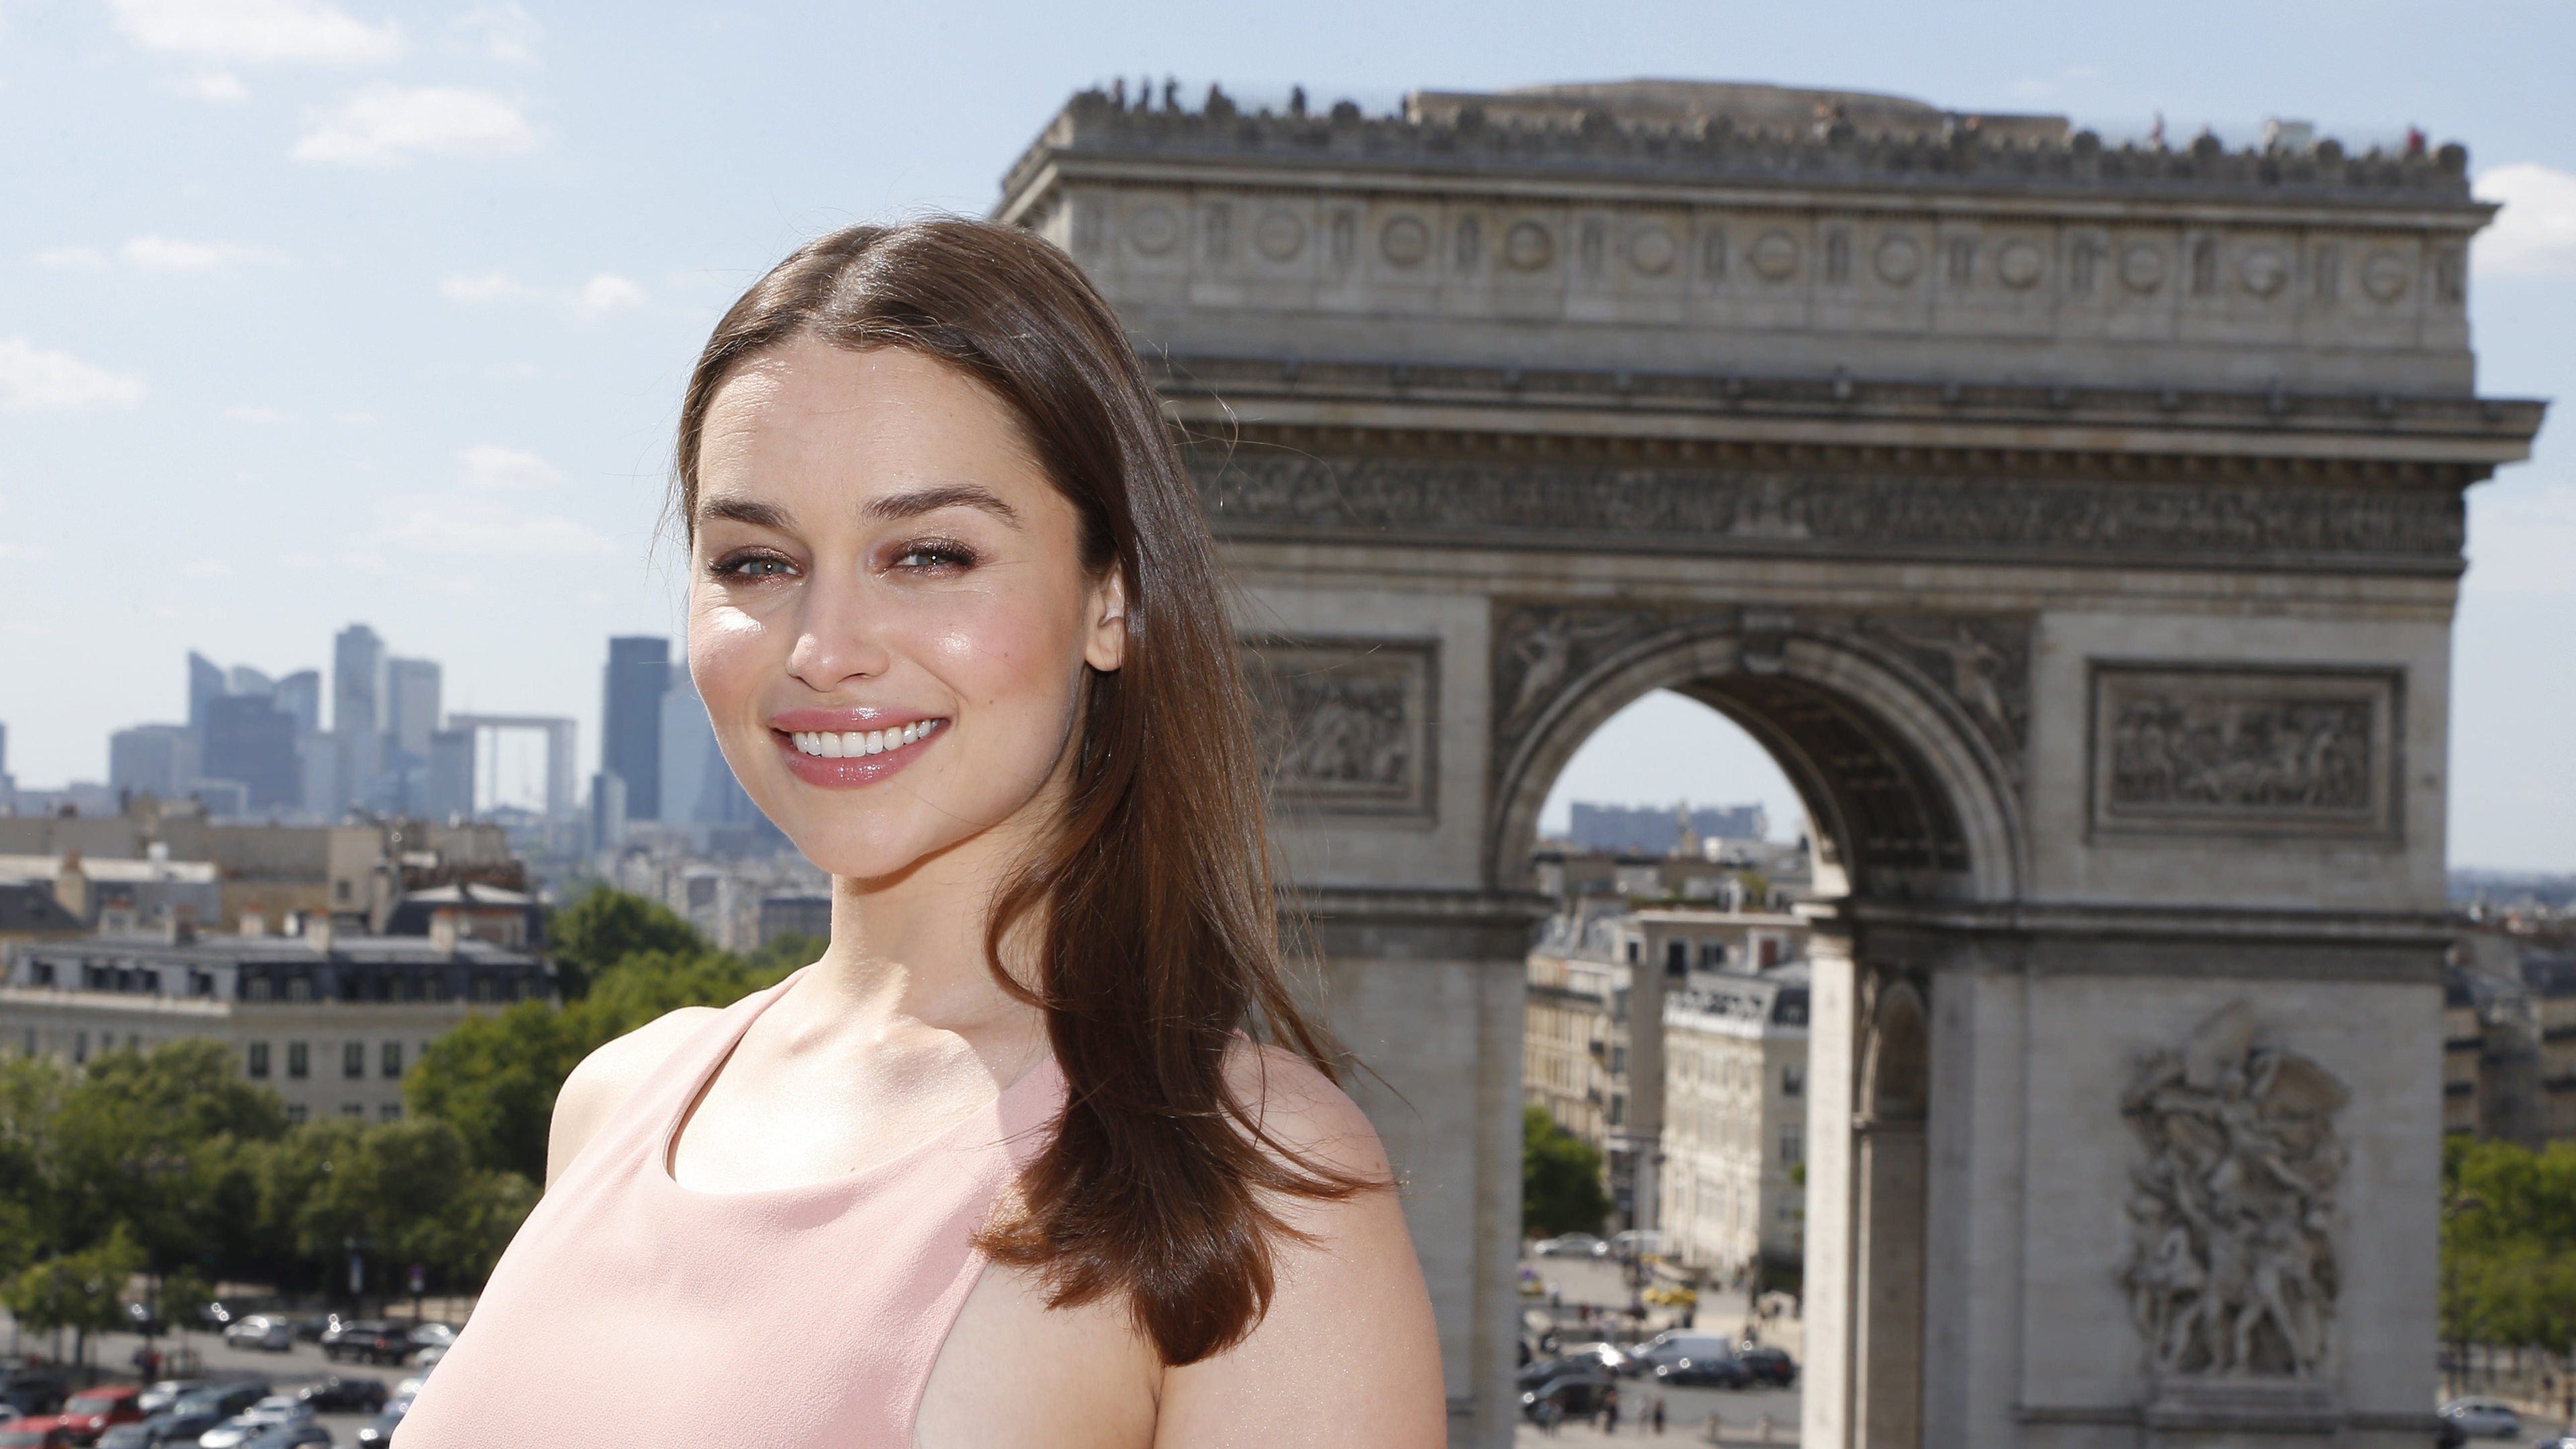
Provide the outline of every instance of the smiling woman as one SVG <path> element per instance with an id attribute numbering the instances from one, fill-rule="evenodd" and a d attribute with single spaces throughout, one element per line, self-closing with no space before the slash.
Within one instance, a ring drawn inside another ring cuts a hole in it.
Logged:
<path id="1" fill-rule="evenodd" d="M 786 260 L 730 310 L 700 358 L 682 414 L 678 509 L 691 541 L 690 666 L 727 758 L 759 806 L 836 881 L 831 945 L 819 962 L 725 1012 L 681 1011 L 601 1050 L 568 1080 L 556 1109 L 548 1189 L 402 1433 L 406 1449 L 526 1440 L 883 1446 L 1443 1443 L 1446 1411 L 1430 1310 L 1377 1137 L 1332 1080 L 1332 1050 L 1285 985 L 1249 714 L 1205 521 L 1117 319 L 1067 259 L 1025 232 L 945 220 L 829 235 Z"/>

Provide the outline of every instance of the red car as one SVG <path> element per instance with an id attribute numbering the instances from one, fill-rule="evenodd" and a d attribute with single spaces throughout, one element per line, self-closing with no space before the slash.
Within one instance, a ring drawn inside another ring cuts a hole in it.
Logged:
<path id="1" fill-rule="evenodd" d="M 0 1425 L 0 1449 L 70 1449 L 76 1443 L 66 1425 L 67 1421 L 58 1415 L 20 1419 Z"/>
<path id="2" fill-rule="evenodd" d="M 139 1384 L 113 1384 L 96 1386 L 82 1391 L 66 1401 L 58 1420 L 76 1444 L 94 1443 L 110 1426 L 141 1421 L 145 1417 L 138 1408 Z"/>

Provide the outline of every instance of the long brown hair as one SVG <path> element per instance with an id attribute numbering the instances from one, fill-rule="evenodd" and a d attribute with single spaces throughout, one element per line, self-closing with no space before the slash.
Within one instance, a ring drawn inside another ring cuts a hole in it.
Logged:
<path id="1" fill-rule="evenodd" d="M 1272 1246 L 1292 1233 L 1273 1206 L 1280 1197 L 1340 1200 L 1378 1184 L 1321 1164 L 1271 1137 L 1226 1081 L 1239 1030 L 1258 1032 L 1333 1076 L 1332 1044 L 1299 1008 L 1285 981 L 1251 713 L 1205 517 L 1154 395 L 1114 313 L 1067 256 L 1027 231 L 960 219 L 851 227 L 807 243 L 750 288 L 717 325 L 689 381 L 676 447 L 682 524 L 693 517 L 703 428 L 713 397 L 741 360 L 805 336 L 850 349 L 904 348 L 949 364 L 984 385 L 1016 413 L 1041 464 L 1080 514 L 1086 566 L 1120 571 L 1127 597 L 1123 666 L 1089 673 L 1063 828 L 996 899 L 985 949 L 1003 988 L 1042 1010 L 1069 1097 L 1053 1138 L 1022 1176 L 1018 1210 L 984 1228 L 979 1244 L 994 1260 L 1038 1271 L 1058 1307 L 1121 1295 L 1166 1364 L 1194 1363 L 1241 1340 L 1266 1312 L 1274 1287 Z M 1039 926 L 1035 981 L 1017 981 L 1000 966 L 999 943 L 1020 923 Z"/>

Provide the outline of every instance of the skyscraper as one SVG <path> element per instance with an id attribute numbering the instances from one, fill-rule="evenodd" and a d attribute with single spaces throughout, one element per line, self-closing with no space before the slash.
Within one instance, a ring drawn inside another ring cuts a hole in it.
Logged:
<path id="1" fill-rule="evenodd" d="M 110 738 L 109 787 L 119 793 L 174 801 L 184 798 L 197 777 L 195 731 L 185 725 L 140 725 L 113 733 Z"/>
<path id="2" fill-rule="evenodd" d="M 441 668 L 435 661 L 392 657 L 384 662 L 384 729 L 390 749 L 425 762 L 429 756 L 431 736 L 441 727 Z"/>
<path id="3" fill-rule="evenodd" d="M 333 815 L 370 797 L 381 770 L 381 710 L 383 679 L 383 648 L 380 638 L 364 624 L 352 624 L 334 637 L 332 736 L 336 759 L 334 798 L 322 810 Z"/>
<path id="4" fill-rule="evenodd" d="M 317 670 L 301 670 L 277 681 L 273 697 L 276 707 L 294 719 L 299 741 L 316 733 L 321 728 L 321 676 Z"/>
<path id="5" fill-rule="evenodd" d="M 604 686 L 602 769 L 624 781 L 622 816 L 628 820 L 660 820 L 662 705 L 670 683 L 669 641 L 658 636 L 611 637 Z"/>
<path id="6" fill-rule="evenodd" d="M 475 809 L 476 744 L 474 731 L 468 729 L 433 731 L 430 740 L 424 813 L 434 819 L 447 820 L 472 817 Z"/>
<path id="7" fill-rule="evenodd" d="M 192 650 L 187 657 L 188 684 L 187 689 L 187 729 L 201 739 L 207 702 L 228 693 L 224 670 L 199 653 Z"/>
<path id="8" fill-rule="evenodd" d="M 252 809 L 300 805 L 303 788 L 293 716 L 276 708 L 269 697 L 243 692 L 208 701 L 199 771 L 204 778 L 239 782 L 247 792 L 246 804 Z"/>
<path id="9" fill-rule="evenodd" d="M 234 695 L 267 696 L 274 694 L 275 684 L 264 672 L 245 665 L 235 665 L 229 670 L 227 678 L 227 692 Z"/>
<path id="10" fill-rule="evenodd" d="M 666 823 L 697 825 L 738 825 L 757 821 L 761 817 L 719 750 L 708 716 L 683 660 L 673 665 L 662 713 L 661 817 Z"/>

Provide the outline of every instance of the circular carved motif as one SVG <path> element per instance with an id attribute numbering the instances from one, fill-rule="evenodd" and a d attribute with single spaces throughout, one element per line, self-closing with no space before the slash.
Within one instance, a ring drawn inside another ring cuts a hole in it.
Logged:
<path id="1" fill-rule="evenodd" d="M 2124 285 L 2134 292 L 2149 293 L 2157 289 L 2165 278 L 2167 267 L 2166 257 L 2161 249 L 2151 244 L 2141 243 L 2130 247 L 2122 255 L 2119 265 L 2119 275 Z"/>
<path id="2" fill-rule="evenodd" d="M 1307 228 L 1302 220 L 1289 212 L 1272 212 L 1263 218 L 1256 228 L 1255 243 L 1262 254 L 1275 262 L 1287 262 L 1295 257 L 1305 245 Z"/>
<path id="3" fill-rule="evenodd" d="M 1749 261 L 1758 274 L 1772 281 L 1786 280 L 1797 271 L 1800 250 L 1796 240 L 1785 231 L 1773 230 L 1766 233 L 1756 240 L 1749 252 Z"/>
<path id="4" fill-rule="evenodd" d="M 2367 294 L 2379 302 L 2390 303 L 2399 299 L 2406 291 L 2410 277 L 2410 270 L 2406 262 L 2395 253 L 2379 252 L 2368 261 L 2362 272 L 2362 285 Z"/>
<path id="5" fill-rule="evenodd" d="M 2259 248 L 2249 253 L 2240 264 L 2240 277 L 2245 288 L 2255 296 L 2268 298 L 2280 292 L 2287 283 L 2289 276 L 2289 263 L 2279 251 L 2269 248 Z"/>
<path id="6" fill-rule="evenodd" d="M 1920 273 L 1924 258 L 1923 248 L 1913 237 L 1897 233 L 1881 242 L 1874 255 L 1874 267 L 1879 278 L 1888 285 L 1901 287 L 1907 285 Z"/>
<path id="7" fill-rule="evenodd" d="M 1649 225 L 1634 235 L 1629 246 L 1629 259 L 1638 271 L 1650 275 L 1663 275 L 1671 269 L 1678 256 L 1678 248 L 1671 234 L 1661 226 Z"/>
<path id="8" fill-rule="evenodd" d="M 2027 241 L 2013 241 L 2005 245 L 1997 255 L 1997 277 L 2005 286 L 2018 290 L 2028 289 L 2039 281 L 2043 271 L 2043 257 L 2037 246 Z"/>
<path id="9" fill-rule="evenodd" d="M 1531 221 L 1522 221 L 1511 227 L 1505 235 L 1502 252 L 1505 263 L 1517 271 L 1532 272 L 1547 266 L 1553 260 L 1554 244 L 1553 237 L 1543 225 Z"/>
<path id="10" fill-rule="evenodd" d="M 1160 206 L 1150 206 L 1138 211 L 1130 218 L 1128 228 L 1129 239 L 1138 251 L 1150 256 L 1159 256 L 1170 252 L 1180 239 L 1180 226 L 1170 209 Z"/>
<path id="11" fill-rule="evenodd" d="M 1413 267 L 1428 257 L 1431 245 L 1430 233 L 1424 223 L 1410 216 L 1398 216 L 1387 223 L 1381 234 L 1381 252 L 1387 261 L 1399 267 Z"/>

